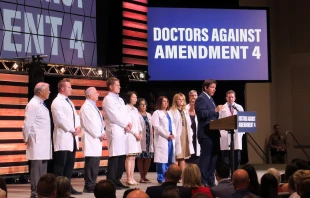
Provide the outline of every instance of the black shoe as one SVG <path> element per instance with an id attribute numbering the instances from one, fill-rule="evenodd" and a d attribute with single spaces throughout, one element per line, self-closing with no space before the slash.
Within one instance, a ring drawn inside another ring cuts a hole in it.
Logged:
<path id="1" fill-rule="evenodd" d="M 71 194 L 74 195 L 82 195 L 83 193 L 75 190 L 74 188 L 71 188 Z"/>
<path id="2" fill-rule="evenodd" d="M 120 181 L 116 181 L 115 184 L 115 185 L 124 189 L 129 189 L 130 187 L 122 184 Z"/>
<path id="3" fill-rule="evenodd" d="M 113 183 L 114 185 L 116 190 L 122 190 L 123 188 L 118 185 L 114 182 Z"/>
<path id="4" fill-rule="evenodd" d="M 94 190 L 85 188 L 83 189 L 83 193 L 94 193 Z"/>

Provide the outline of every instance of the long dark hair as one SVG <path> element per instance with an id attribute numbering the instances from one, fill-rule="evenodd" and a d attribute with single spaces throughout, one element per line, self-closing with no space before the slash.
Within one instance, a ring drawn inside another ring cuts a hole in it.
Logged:
<path id="1" fill-rule="evenodd" d="M 261 179 L 261 182 L 259 195 L 264 198 L 277 198 L 278 196 L 278 182 L 275 176 L 271 174 L 267 173 L 263 175 Z"/>
<path id="2" fill-rule="evenodd" d="M 249 187 L 248 187 L 251 192 L 257 195 L 258 195 L 259 191 L 259 184 L 256 170 L 255 169 L 252 165 L 248 164 L 245 165 L 241 168 L 245 170 L 246 170 L 249 176 L 250 182 Z"/>

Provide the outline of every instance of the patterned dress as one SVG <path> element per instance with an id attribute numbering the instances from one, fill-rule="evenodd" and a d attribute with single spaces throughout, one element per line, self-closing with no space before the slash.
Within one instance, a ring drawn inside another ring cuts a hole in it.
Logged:
<path id="1" fill-rule="evenodd" d="M 150 135 L 153 135 L 150 132 L 150 126 L 149 121 L 147 117 L 148 116 L 142 116 L 144 120 L 146 127 L 146 151 L 144 151 L 137 156 L 137 158 L 153 158 L 154 154 L 153 152 L 149 152 L 150 142 Z"/>

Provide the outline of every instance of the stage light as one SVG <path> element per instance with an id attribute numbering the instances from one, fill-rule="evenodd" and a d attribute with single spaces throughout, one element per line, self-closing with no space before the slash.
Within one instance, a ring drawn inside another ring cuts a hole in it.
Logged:
<path id="1" fill-rule="evenodd" d="M 16 70 L 18 68 L 18 64 L 16 63 L 14 63 L 12 67 L 12 68 Z"/>
<path id="2" fill-rule="evenodd" d="M 139 76 L 140 80 L 145 80 L 145 74 L 142 72 L 140 72 Z"/>
<path id="3" fill-rule="evenodd" d="M 60 70 L 60 73 L 63 74 L 64 74 L 66 70 L 63 66 Z"/>
<path id="4" fill-rule="evenodd" d="M 100 74 L 100 77 L 103 73 L 102 69 L 98 69 L 97 71 L 99 76 Z"/>

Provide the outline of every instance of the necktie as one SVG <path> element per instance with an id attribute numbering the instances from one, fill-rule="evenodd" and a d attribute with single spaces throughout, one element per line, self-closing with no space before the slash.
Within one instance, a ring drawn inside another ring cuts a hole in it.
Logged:
<path id="1" fill-rule="evenodd" d="M 210 97 L 210 99 L 216 108 L 216 105 L 212 97 Z"/>
<path id="2" fill-rule="evenodd" d="M 231 105 L 229 106 L 231 114 L 232 116 L 233 114 L 233 109 Z"/>
<path id="3" fill-rule="evenodd" d="M 47 107 L 45 103 L 46 102 L 42 102 L 42 104 L 46 107 Z"/>
<path id="4" fill-rule="evenodd" d="M 70 98 L 66 98 L 66 100 L 70 105 L 72 110 L 73 116 L 74 126 L 75 128 L 75 116 L 74 109 L 69 99 Z"/>
<path id="5" fill-rule="evenodd" d="M 99 108 L 98 110 L 97 105 L 96 107 L 97 111 L 99 115 L 101 122 L 101 129 L 100 133 L 102 133 L 103 129 L 103 124 L 102 113 L 101 115 Z"/>

